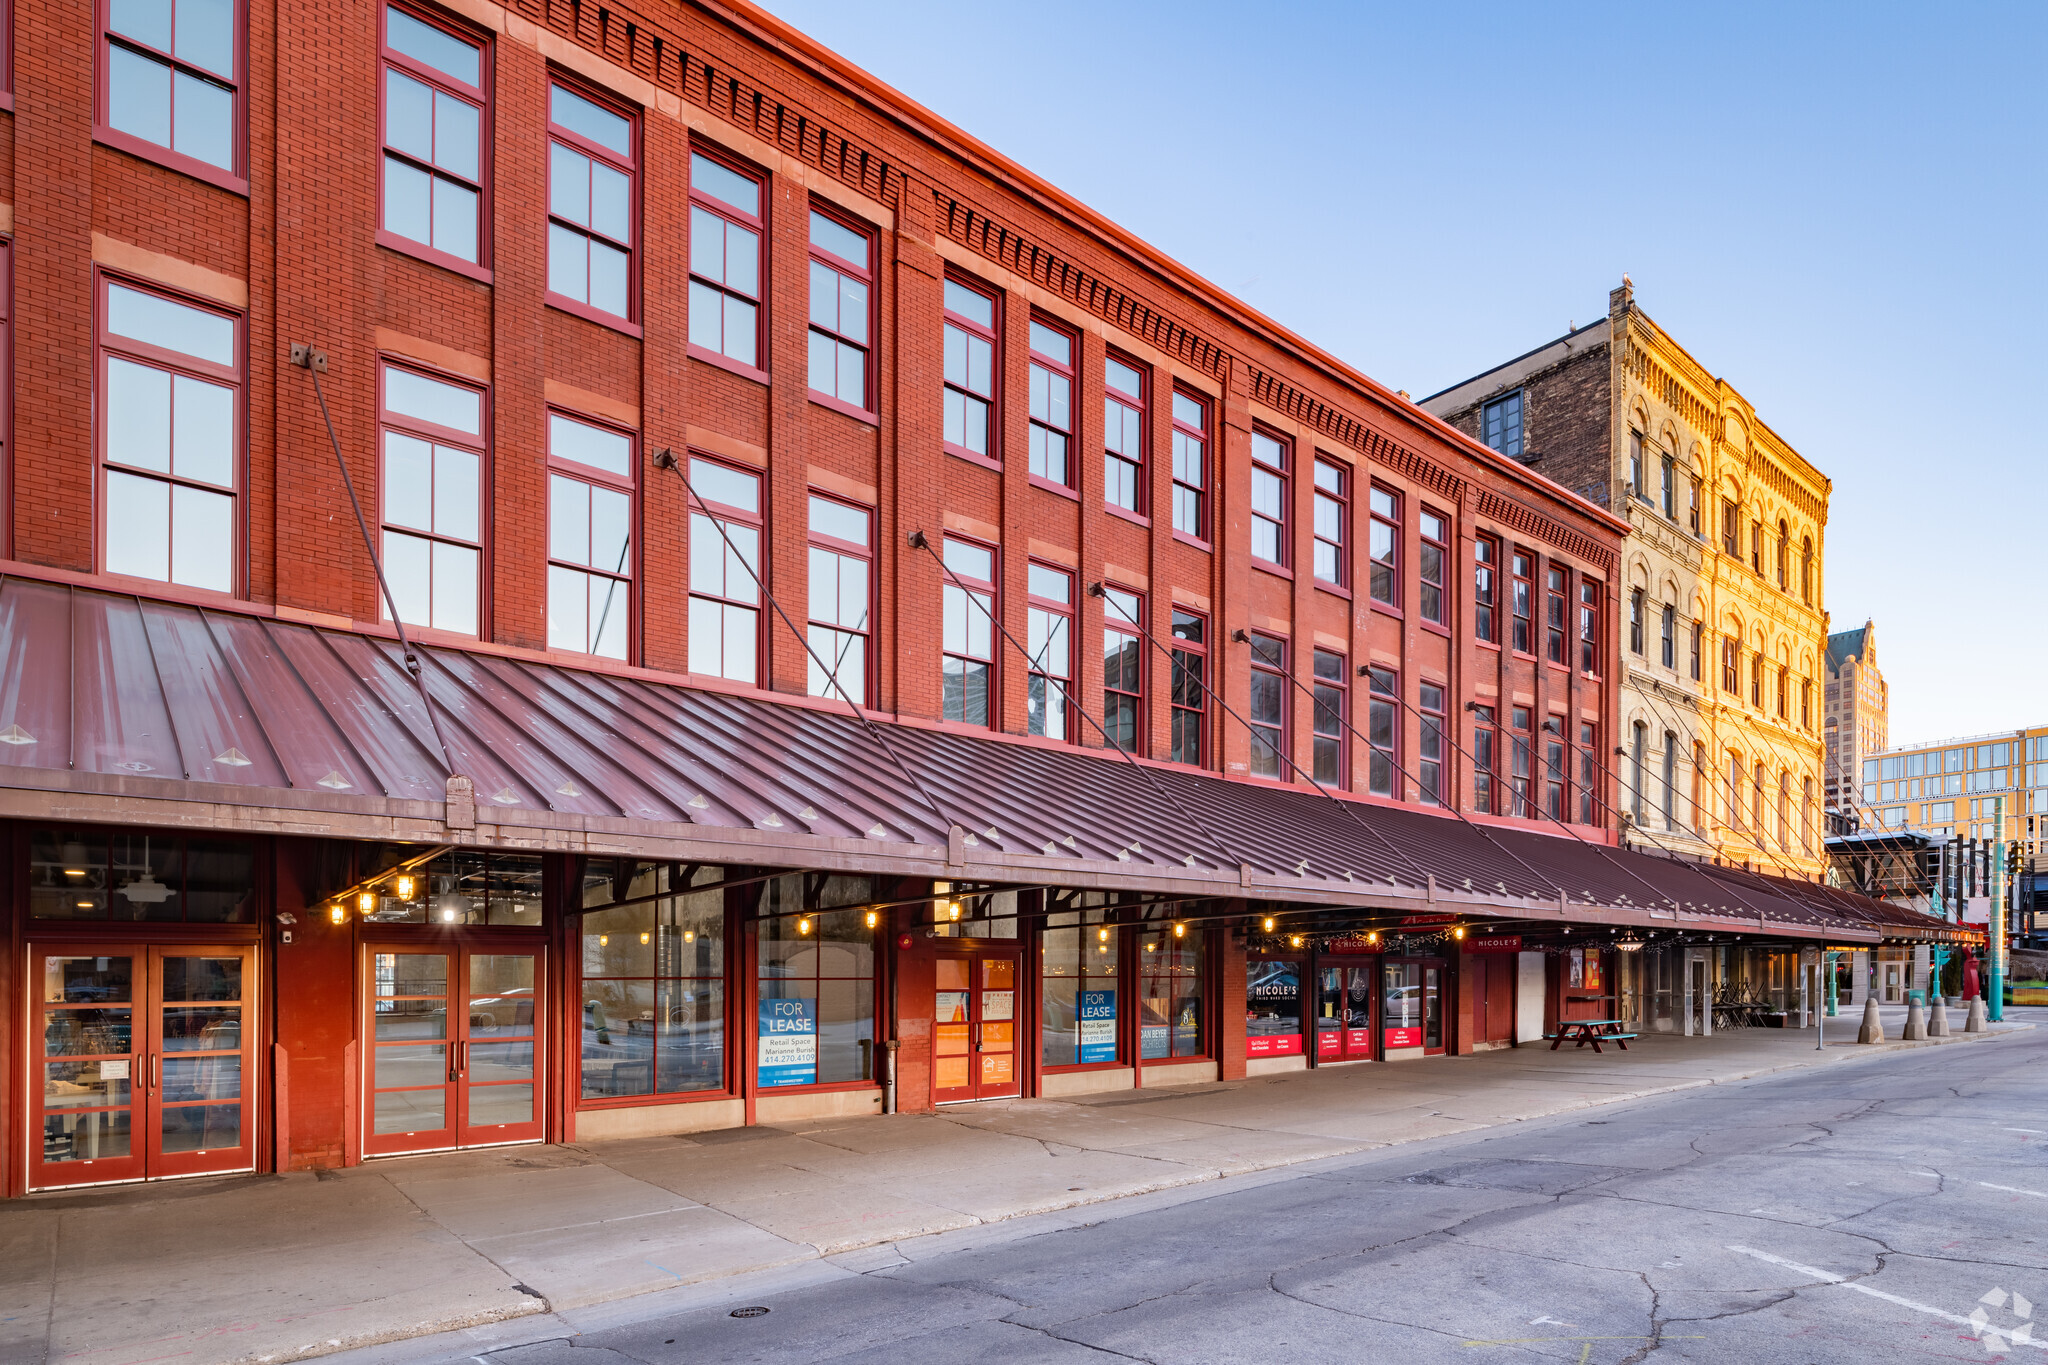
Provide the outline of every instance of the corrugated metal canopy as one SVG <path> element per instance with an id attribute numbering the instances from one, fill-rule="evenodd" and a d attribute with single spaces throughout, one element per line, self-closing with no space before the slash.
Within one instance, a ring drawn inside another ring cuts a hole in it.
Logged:
<path id="1" fill-rule="evenodd" d="M 1768 935 L 1872 939 L 1900 908 L 1823 887 L 1651 856 L 1563 837 L 1221 777 L 1089 751 L 882 721 L 887 744 L 845 710 L 698 690 L 644 674 L 584 670 L 481 650 L 421 649 L 425 676 L 454 771 L 474 781 L 477 829 L 449 829 L 446 776 L 432 727 L 393 640 L 11 576 L 0 583 L 0 762 L 14 793 L 65 793 L 63 801 L 13 799 L 8 814 L 137 823 L 193 823 L 350 837 L 431 839 L 1076 886 L 1139 888 L 1341 906 L 1436 904 L 1448 910 L 1672 927 L 1675 921 Z"/>

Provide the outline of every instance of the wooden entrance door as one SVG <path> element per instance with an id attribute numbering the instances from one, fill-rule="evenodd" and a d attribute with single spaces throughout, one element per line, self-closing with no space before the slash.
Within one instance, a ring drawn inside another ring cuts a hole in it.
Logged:
<path id="1" fill-rule="evenodd" d="M 363 979 L 365 1073 L 364 1154 L 377 1155 L 541 1140 L 542 1064 L 540 1041 L 542 954 L 538 946 L 483 941 L 368 946 Z"/>
<path id="2" fill-rule="evenodd" d="M 937 983 L 934 1034 L 933 1083 L 936 1102 L 945 1103 L 1018 1096 L 1022 1091 L 1017 1007 L 1021 969 L 1021 950 L 1011 948 L 942 953 L 936 960 Z"/>
<path id="3" fill-rule="evenodd" d="M 1475 953 L 1467 957 L 1463 977 L 1470 995 L 1470 1023 L 1473 1041 L 1477 1043 L 1507 1043 L 1513 1041 L 1515 972 L 1516 960 L 1515 955 L 1503 953 Z"/>
<path id="4" fill-rule="evenodd" d="M 30 953 L 36 1003 L 30 1184 L 35 1188 L 253 1169 L 254 1157 L 252 1094 L 255 1086 L 254 947 L 85 943 L 35 946 Z"/>

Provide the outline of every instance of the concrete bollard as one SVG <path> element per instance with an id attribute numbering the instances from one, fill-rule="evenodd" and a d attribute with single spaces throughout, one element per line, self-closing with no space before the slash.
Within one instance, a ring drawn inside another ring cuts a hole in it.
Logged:
<path id="1" fill-rule="evenodd" d="M 1924 1008 L 1919 1000 L 1915 998 L 1910 1005 L 1907 1019 L 1902 1036 L 1903 1041 L 1925 1041 L 1928 1036 Z"/>
<path id="2" fill-rule="evenodd" d="M 1936 995 L 1932 999 L 1927 1025 L 1927 1035 L 1931 1038 L 1950 1036 L 1950 1029 L 1946 1015 L 1945 1003 L 1942 997 Z"/>
<path id="3" fill-rule="evenodd" d="M 1877 1000 L 1873 997 L 1867 999 L 1858 1039 L 1859 1044 L 1872 1044 L 1884 1041 Z"/>
<path id="4" fill-rule="evenodd" d="M 1987 1033 L 1985 1003 L 1981 995 L 1970 998 L 1964 1033 Z"/>

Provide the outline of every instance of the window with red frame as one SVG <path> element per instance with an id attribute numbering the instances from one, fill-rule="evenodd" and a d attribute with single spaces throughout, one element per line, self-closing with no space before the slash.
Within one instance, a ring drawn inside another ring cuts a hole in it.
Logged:
<path id="1" fill-rule="evenodd" d="M 1312 764 L 1315 780 L 1327 786 L 1340 787 L 1347 785 L 1345 777 L 1349 745 L 1345 743 L 1345 723 L 1348 706 L 1348 677 L 1344 655 L 1318 648 L 1313 655 L 1313 745 Z"/>
<path id="2" fill-rule="evenodd" d="M 1597 727 L 1593 722 L 1579 723 L 1578 742 L 1578 824 L 1590 826 L 1600 824 L 1598 805 Z M 1638 793 L 1642 784 L 1638 776 Z M 1638 763 L 1637 768 L 1639 775 L 1642 764 Z"/>
<path id="3" fill-rule="evenodd" d="M 1568 576 L 1566 570 L 1554 566 L 1548 568 L 1546 577 L 1547 599 L 1547 659 L 1552 663 L 1569 666 L 1567 631 L 1569 627 L 1567 594 Z"/>
<path id="4" fill-rule="evenodd" d="M 1074 338 L 1067 332 L 1034 319 L 1029 324 L 1029 474 L 1062 487 L 1070 486 L 1071 472 L 1069 458 L 1073 426 L 1072 407 Z"/>
<path id="5" fill-rule="evenodd" d="M 107 572 L 226 593 L 237 589 L 241 516 L 238 507 L 241 459 L 242 345 L 240 317 L 102 277 L 99 352 L 102 565 Z"/>
<path id="6" fill-rule="evenodd" d="M 549 550 L 547 628 L 549 648 L 624 660 L 628 657 L 632 623 L 633 539 L 635 496 L 633 438 L 611 428 L 552 412 L 549 416 Z"/>
<path id="7" fill-rule="evenodd" d="M 809 663 L 809 694 L 815 696 L 845 696 L 861 706 L 869 703 L 867 660 L 871 654 L 872 547 L 871 510 L 814 493 L 809 496 L 808 590 L 809 602 L 808 644 L 817 658 Z"/>
<path id="8" fill-rule="evenodd" d="M 1371 665 L 1366 671 L 1369 682 L 1368 719 L 1366 734 L 1369 750 L 1368 791 L 1373 794 L 1396 797 L 1401 793 L 1397 782 L 1399 725 L 1398 676 L 1394 670 Z"/>
<path id="9" fill-rule="evenodd" d="M 690 286 L 688 316 L 689 344 L 747 367 L 760 369 L 760 324 L 763 223 L 760 180 L 696 149 L 690 157 Z"/>
<path id="10" fill-rule="evenodd" d="M 1144 512 L 1145 379 L 1139 370 L 1111 355 L 1105 358 L 1105 502 L 1140 515 Z"/>
<path id="11" fill-rule="evenodd" d="M 994 297 L 949 278 L 944 285 L 944 363 L 943 442 L 950 452 L 988 463 L 996 458 L 992 410 L 995 399 L 996 345 Z"/>
<path id="12" fill-rule="evenodd" d="M 1443 753 L 1445 729 L 1445 690 L 1440 686 L 1423 682 L 1419 688 L 1419 745 L 1417 776 L 1421 802 L 1431 805 L 1443 804 L 1445 795 L 1443 780 Z"/>
<path id="13" fill-rule="evenodd" d="M 1207 540 L 1206 505 L 1206 427 L 1207 405 L 1187 392 L 1175 390 L 1172 404 L 1173 454 L 1173 529 L 1195 539 Z"/>
<path id="14" fill-rule="evenodd" d="M 1057 739 L 1072 739 L 1068 702 L 1072 685 L 1073 577 L 1067 571 L 1034 562 L 1027 567 L 1028 598 L 1026 648 L 1030 656 L 1027 677 L 1027 733 Z"/>
<path id="15" fill-rule="evenodd" d="M 212 179 L 242 177 L 241 144 L 245 14 L 238 0 L 111 0 L 105 11 L 102 72 L 105 130 L 148 147 L 145 154 Z"/>
<path id="16" fill-rule="evenodd" d="M 485 48 L 406 10 L 387 4 L 383 9 L 383 122 L 382 225 L 384 232 L 458 264 L 482 265 L 485 188 L 484 163 L 488 103 Z"/>
<path id="17" fill-rule="evenodd" d="M 624 320 L 632 318 L 635 197 L 638 141 L 636 120 L 556 81 L 549 86 L 549 234 L 548 287 L 550 294 Z"/>
<path id="18" fill-rule="evenodd" d="M 1251 435 L 1251 552 L 1254 557 L 1276 565 L 1287 565 L 1289 450 L 1287 443 L 1256 429 Z"/>
<path id="19" fill-rule="evenodd" d="M 1111 742 L 1128 752 L 1139 752 L 1144 731 L 1143 716 L 1143 597 L 1139 594 L 1105 585 L 1103 623 L 1104 685 L 1103 726 Z"/>
<path id="20" fill-rule="evenodd" d="M 1171 710 L 1170 761 L 1198 767 L 1203 766 L 1206 754 L 1206 720 L 1208 705 L 1206 682 L 1206 617 L 1176 607 L 1173 611 L 1170 700 Z"/>
<path id="21" fill-rule="evenodd" d="M 475 388 L 386 363 L 381 368 L 381 502 L 384 571 L 400 617 L 405 623 L 469 635 L 479 635 L 482 540 L 481 495 L 485 444 L 485 393 Z"/>
<path id="22" fill-rule="evenodd" d="M 1249 637 L 1251 646 L 1250 690 L 1248 700 L 1248 720 L 1251 733 L 1250 771 L 1253 775 L 1276 779 L 1282 776 L 1282 755 L 1287 753 L 1287 645 L 1285 640 L 1253 632 Z"/>
<path id="23" fill-rule="evenodd" d="M 1562 823 L 1567 820 L 1567 747 L 1564 729 L 1566 722 L 1561 716 L 1552 715 L 1545 724 L 1545 811 L 1552 820 Z"/>
<path id="24" fill-rule="evenodd" d="M 1348 562 L 1346 552 L 1349 498 L 1349 471 L 1344 465 L 1318 458 L 1314 464 L 1314 573 L 1317 580 L 1341 586 L 1346 585 Z"/>
<path id="25" fill-rule="evenodd" d="M 1440 625 L 1446 624 L 1444 589 L 1447 565 L 1450 557 L 1448 523 L 1445 518 L 1424 508 L 1419 515 L 1418 573 L 1419 609 L 1423 620 Z"/>
<path id="26" fill-rule="evenodd" d="M 1398 494 L 1374 485 L 1369 496 L 1370 523 L 1369 536 L 1369 594 L 1374 601 L 1392 605 L 1400 604 L 1399 583 L 1400 502 Z"/>
<path id="27" fill-rule="evenodd" d="M 814 207 L 809 221 L 810 328 L 808 336 L 808 384 L 812 393 L 864 413 L 876 405 L 870 393 L 871 302 L 873 235 Z"/>
<path id="28" fill-rule="evenodd" d="M 1532 555 L 1517 550 L 1513 555 L 1512 579 L 1513 652 L 1534 655 L 1533 611 L 1533 584 L 1534 562 Z"/>
<path id="29" fill-rule="evenodd" d="M 1511 707 L 1511 731 L 1510 738 L 1511 760 L 1508 796 L 1510 804 L 1508 814 L 1515 818 L 1528 819 L 1534 815 L 1533 796 L 1531 786 L 1532 777 L 1533 741 L 1530 731 L 1532 716 L 1530 708 L 1522 706 Z"/>
<path id="30" fill-rule="evenodd" d="M 1580 671 L 1588 676 L 1600 673 L 1599 628 L 1602 606 L 1602 586 L 1598 581 L 1582 578 L 1579 587 L 1579 615 L 1578 626 Z"/>
<path id="31" fill-rule="evenodd" d="M 993 547 L 949 537 L 944 540 L 943 560 L 948 571 L 942 591 L 942 702 L 944 719 L 982 727 L 992 724 L 995 652 L 996 553 Z"/>
<path id="32" fill-rule="evenodd" d="M 748 684 L 759 682 L 760 588 L 757 576 L 761 560 L 762 520 L 761 476 L 756 472 L 694 455 L 690 461 L 689 483 L 694 496 L 689 529 L 689 671 Z"/>
<path id="33" fill-rule="evenodd" d="M 1479 536 L 1474 543 L 1475 566 L 1474 575 L 1474 632 L 1476 640 L 1498 644 L 1496 613 L 1497 601 L 1497 575 L 1500 551 L 1498 542 L 1489 537 Z"/>
<path id="34" fill-rule="evenodd" d="M 1473 764 L 1472 809 L 1478 813 L 1492 814 L 1496 812 L 1495 798 L 1497 729 L 1495 709 L 1490 706 L 1474 705 L 1472 760 Z"/>

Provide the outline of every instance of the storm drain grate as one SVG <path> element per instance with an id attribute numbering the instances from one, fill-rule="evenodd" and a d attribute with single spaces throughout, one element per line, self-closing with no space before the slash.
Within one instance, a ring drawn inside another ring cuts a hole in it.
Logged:
<path id="1" fill-rule="evenodd" d="M 770 1308 L 763 1306 L 749 1306 L 732 1310 L 728 1316 L 735 1318 L 752 1318 L 766 1315 L 770 1312 Z"/>

